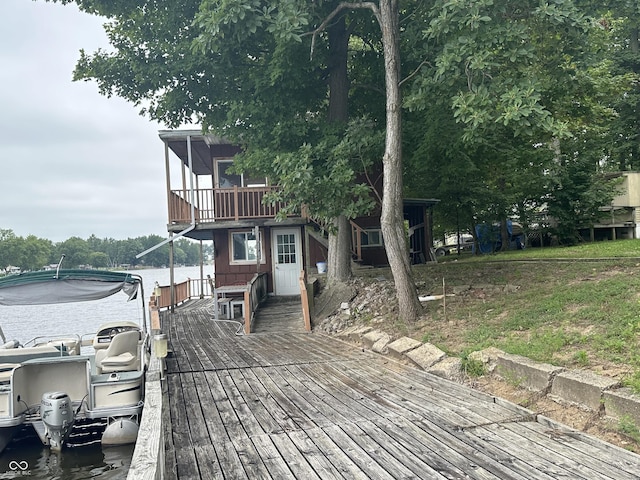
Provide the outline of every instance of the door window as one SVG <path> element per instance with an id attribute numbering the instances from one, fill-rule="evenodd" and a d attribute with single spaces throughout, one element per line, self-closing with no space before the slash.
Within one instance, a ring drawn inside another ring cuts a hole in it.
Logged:
<path id="1" fill-rule="evenodd" d="M 296 264 L 296 251 L 295 234 L 277 234 L 277 255 L 279 264 Z"/>

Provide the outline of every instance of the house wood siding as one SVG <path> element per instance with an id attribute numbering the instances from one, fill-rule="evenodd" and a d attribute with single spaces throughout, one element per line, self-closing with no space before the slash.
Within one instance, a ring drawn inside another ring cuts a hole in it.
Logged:
<path id="1" fill-rule="evenodd" d="M 231 259 L 230 232 L 243 230 L 245 229 L 217 230 L 213 232 L 213 237 L 215 248 L 215 278 L 216 286 L 245 284 L 252 279 L 256 272 L 267 272 L 267 292 L 273 292 L 272 262 L 271 245 L 271 229 L 267 227 L 261 228 L 262 242 L 264 246 L 263 256 L 265 259 L 265 263 L 260 263 L 258 268 L 257 263 L 249 264 L 235 264 L 231 263 Z"/>
<path id="2" fill-rule="evenodd" d="M 327 262 L 327 248 L 323 245 L 316 239 L 312 237 L 308 237 L 308 248 L 309 262 L 311 267 L 315 266 L 319 262 Z"/>
<path id="3" fill-rule="evenodd" d="M 231 285 L 239 285 L 244 284 L 253 278 L 256 273 L 267 272 L 267 293 L 274 293 L 273 274 L 272 235 L 273 227 L 260 227 L 260 232 L 264 249 L 263 254 L 265 261 L 258 266 L 256 263 L 246 264 L 234 264 L 231 260 L 232 255 L 230 241 L 230 232 L 246 231 L 248 229 L 227 229 L 215 230 L 213 233 L 213 239 L 215 247 L 215 280 L 216 286 Z M 290 227 L 299 229 L 302 250 L 299 254 L 303 265 L 303 269 L 307 269 L 304 252 L 307 247 L 304 236 L 300 227 Z"/>

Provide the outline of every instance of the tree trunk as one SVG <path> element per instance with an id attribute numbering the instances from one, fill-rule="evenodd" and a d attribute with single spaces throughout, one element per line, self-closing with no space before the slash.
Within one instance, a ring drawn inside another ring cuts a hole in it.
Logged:
<path id="1" fill-rule="evenodd" d="M 348 119 L 348 102 L 349 84 L 347 67 L 349 34 L 346 29 L 344 17 L 340 17 L 328 30 L 329 38 L 329 97 L 328 122 L 346 123 Z M 343 283 L 350 279 L 352 274 L 351 267 L 351 241 L 349 221 L 345 216 L 341 216 L 334 220 L 334 225 L 337 229 L 337 234 L 329 233 L 327 284 Z"/>
<path id="2" fill-rule="evenodd" d="M 383 194 L 381 220 L 381 227 L 387 255 L 394 280 L 399 306 L 399 315 L 401 319 L 411 322 L 416 320 L 422 310 L 418 300 L 415 284 L 412 276 L 403 218 L 403 190 L 401 136 L 401 99 L 399 83 L 400 75 L 399 23 L 398 0 L 379 0 L 379 16 L 384 52 L 386 91 L 386 131 L 385 150 L 383 158 Z"/>
<path id="3" fill-rule="evenodd" d="M 630 49 L 633 54 L 637 56 L 640 50 L 639 29 L 636 27 L 632 27 L 630 34 Z M 633 158 L 632 162 L 634 162 L 633 167 L 637 168 L 637 166 L 640 161 L 640 147 L 638 146 L 638 142 L 634 142 L 633 145 L 632 152 Z M 640 71 L 640 64 L 635 63 L 633 69 L 636 74 Z M 626 159 L 624 159 L 620 167 L 621 170 L 627 170 Z M 640 127 L 638 127 L 638 134 L 640 137 Z"/>
<path id="4" fill-rule="evenodd" d="M 351 255 L 350 242 L 351 244 L 349 222 L 345 216 L 341 216 L 336 219 L 334 224 L 337 228 L 335 234 L 331 233 L 329 234 L 327 282 L 329 286 L 333 284 L 346 282 L 351 276 Z"/>
<path id="5" fill-rule="evenodd" d="M 509 250 L 510 246 L 510 240 L 507 223 L 507 218 L 501 220 L 500 224 L 501 246 L 500 251 L 504 252 Z"/>
<path id="6" fill-rule="evenodd" d="M 328 30 L 329 57 L 328 60 L 329 103 L 328 110 L 328 121 L 332 123 L 336 122 L 345 124 L 348 120 L 348 98 L 349 90 L 348 65 L 348 50 L 349 34 L 346 28 L 344 16 L 341 16 Z"/>

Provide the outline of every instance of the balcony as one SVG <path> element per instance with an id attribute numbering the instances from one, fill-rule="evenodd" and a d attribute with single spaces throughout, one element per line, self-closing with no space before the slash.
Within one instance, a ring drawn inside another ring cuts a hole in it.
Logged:
<path id="1" fill-rule="evenodd" d="M 274 218 L 284 206 L 283 202 L 263 204 L 263 197 L 277 188 L 269 186 L 263 187 L 235 187 L 231 188 L 194 189 L 195 201 L 195 220 L 199 223 L 203 223 L 226 220 L 265 219 Z M 171 190 L 169 201 L 169 223 L 191 223 L 191 214 L 190 190 Z"/>

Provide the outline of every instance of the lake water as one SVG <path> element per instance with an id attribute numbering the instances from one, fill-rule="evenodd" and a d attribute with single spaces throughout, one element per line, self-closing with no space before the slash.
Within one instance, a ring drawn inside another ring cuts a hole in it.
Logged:
<path id="1" fill-rule="evenodd" d="M 133 445 L 129 446 L 103 448 L 99 445 L 66 448 L 60 453 L 55 453 L 42 446 L 39 437 L 26 437 L 8 446 L 0 456 L 0 478 L 28 478 L 32 480 L 84 480 L 90 478 L 115 480 L 126 479 L 133 451 Z M 35 337 L 49 333 L 53 334 L 76 333 L 82 335 L 95 333 L 102 323 L 123 319 L 142 321 L 142 313 L 139 301 L 128 302 L 124 294 L 120 293 L 99 301 L 58 305 L 20 306 L 0 306 L 0 324 L 7 340 L 17 340 L 24 343 Z M 162 285 L 170 285 L 170 270 L 165 268 L 132 271 L 142 277 L 145 296 L 145 307 L 156 282 Z M 174 269 L 174 283 L 200 278 L 200 267 L 183 267 Z"/>

